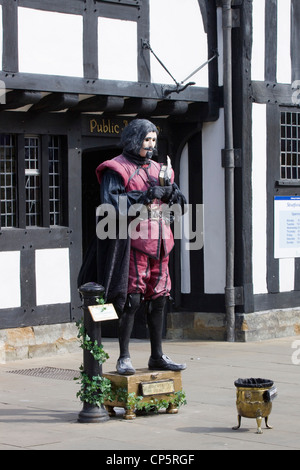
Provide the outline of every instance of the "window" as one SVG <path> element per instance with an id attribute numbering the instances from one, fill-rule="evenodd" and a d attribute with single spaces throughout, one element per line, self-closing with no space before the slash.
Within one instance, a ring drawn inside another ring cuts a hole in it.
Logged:
<path id="1" fill-rule="evenodd" d="M 281 113 L 281 160 L 280 164 L 281 174 L 281 180 L 289 182 L 296 181 L 300 181 L 300 112 L 285 111 Z"/>
<path id="2" fill-rule="evenodd" d="M 61 151 L 60 138 L 56 136 L 50 137 L 49 150 L 49 190 L 50 212 L 50 225 L 60 225 L 61 217 L 61 155 Z"/>
<path id="3" fill-rule="evenodd" d="M 62 225 L 63 215 L 63 206 L 62 202 L 63 189 L 62 140 L 61 136 L 48 136 L 28 135 L 19 140 L 16 135 L 0 134 L 0 172 L 1 228 L 55 226 Z M 22 149 L 18 147 L 17 142 L 21 142 Z M 20 181 L 19 187 L 16 181 Z"/>
<path id="4" fill-rule="evenodd" d="M 0 136 L 0 180 L 1 220 L 1 227 L 16 227 L 16 164 L 15 141 L 14 136 L 10 135 L 1 135 Z"/>
<path id="5" fill-rule="evenodd" d="M 25 178 L 26 200 L 26 226 L 40 226 L 41 212 L 40 178 L 39 147 L 39 137 L 35 136 L 28 137 L 25 137 Z"/>

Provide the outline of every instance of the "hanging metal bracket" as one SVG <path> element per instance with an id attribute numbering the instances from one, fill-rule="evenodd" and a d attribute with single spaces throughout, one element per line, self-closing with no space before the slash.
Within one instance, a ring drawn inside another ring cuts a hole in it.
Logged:
<path id="1" fill-rule="evenodd" d="M 214 55 L 209 59 L 201 65 L 194 71 L 190 75 L 180 82 L 177 81 L 165 65 L 161 60 L 155 53 L 152 48 L 148 40 L 142 39 L 142 48 L 150 50 L 150 51 L 156 59 L 172 79 L 175 83 L 176 87 L 162 87 L 163 95 L 165 98 L 172 93 L 176 92 L 178 94 L 183 91 L 188 87 L 197 84 L 194 82 L 189 82 L 185 84 L 185 82 L 207 65 L 213 60 L 219 56 L 218 50 L 214 51 Z"/>

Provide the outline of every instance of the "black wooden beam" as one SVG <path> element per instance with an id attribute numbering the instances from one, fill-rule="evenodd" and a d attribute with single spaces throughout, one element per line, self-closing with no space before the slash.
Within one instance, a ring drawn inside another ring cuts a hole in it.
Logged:
<path id="1" fill-rule="evenodd" d="M 188 106 L 190 105 L 186 102 L 174 101 L 164 100 L 166 101 L 160 101 L 157 106 L 154 113 L 153 112 L 153 116 L 170 115 L 180 115 L 185 114 L 188 110 Z"/>
<path id="2" fill-rule="evenodd" d="M 292 35 L 291 42 L 291 48 L 292 70 L 292 81 L 300 80 L 300 59 L 299 52 L 300 30 L 300 7 L 299 0 L 292 0 L 292 12 L 291 16 L 292 26 L 291 37 Z"/>
<path id="3" fill-rule="evenodd" d="M 203 21 L 204 29 L 207 34 L 208 31 L 208 20 L 206 0 L 198 0 L 199 5 Z"/>
<path id="4" fill-rule="evenodd" d="M 2 9 L 3 23 L 3 51 L 2 66 L 2 70 L 10 72 L 18 72 L 18 35 L 17 12 L 18 4 L 10 0 L 4 0 Z"/>
<path id="5" fill-rule="evenodd" d="M 8 92 L 5 96 L 5 103 L 0 105 L 0 111 L 11 109 L 17 109 L 27 105 L 37 103 L 42 98 L 42 94 L 39 92 L 33 91 L 13 90 L 15 91 Z"/>
<path id="6" fill-rule="evenodd" d="M 276 82 L 277 72 L 277 28 L 278 24 L 277 17 L 277 0 L 266 0 L 265 9 L 265 28 L 266 32 L 265 43 L 265 81 L 271 81 Z"/>
<path id="7" fill-rule="evenodd" d="M 136 7 L 137 7 L 141 6 L 142 0 L 104 0 L 95 0 L 96 5 L 98 3 L 114 4 L 118 4 L 119 5 L 121 3 L 125 5 Z"/>
<path id="8" fill-rule="evenodd" d="M 293 91 L 291 85 L 280 84 L 273 82 L 268 82 L 252 81 L 251 88 L 249 91 L 249 98 L 254 102 L 262 104 L 276 104 L 280 105 L 293 106 L 293 100 L 292 102 L 293 95 Z"/>
<path id="9" fill-rule="evenodd" d="M 127 97 L 147 98 L 154 99 L 163 99 L 163 85 L 159 84 L 144 82 L 134 82 L 113 80 L 91 79 L 67 77 L 37 74 L 21 73 L 9 74 L 11 73 L 0 72 L 0 78 L 4 83 L 7 89 L 19 89 L 33 91 L 55 92 L 66 93 L 73 93 L 95 95 L 101 95 Z M 208 102 L 208 88 L 196 87 L 190 87 L 179 94 L 175 93 L 170 96 L 170 100 L 180 101 L 201 102 Z"/>
<path id="10" fill-rule="evenodd" d="M 278 107 L 272 103 L 267 106 L 267 229 L 267 287 L 269 293 L 280 293 L 279 268 L 279 259 L 274 259 L 274 197 L 277 193 L 275 185 L 275 181 L 279 179 L 280 165 L 279 166 L 280 146 L 280 116 Z"/>
<path id="11" fill-rule="evenodd" d="M 123 108 L 122 111 L 123 114 L 134 114 L 132 113 L 140 114 L 151 115 L 155 110 L 159 101 L 152 99 L 135 98 L 131 98 L 126 100 Z"/>
<path id="12" fill-rule="evenodd" d="M 86 6 L 83 16 L 83 47 L 84 73 L 84 77 L 89 78 L 98 78 L 98 15 L 95 9 L 95 5 L 93 0 L 89 0 L 89 2 Z"/>
<path id="13" fill-rule="evenodd" d="M 151 82 L 151 76 L 150 53 L 150 49 L 142 47 L 144 41 L 150 42 L 150 13 L 149 0 L 143 0 L 143 6 L 141 9 L 139 21 L 137 22 L 138 54 L 138 82 Z"/>
<path id="14" fill-rule="evenodd" d="M 17 196 L 17 220 L 18 218 L 17 224 L 18 228 L 26 228 L 26 200 L 25 177 L 25 139 L 24 134 L 18 134 L 17 139 L 17 146 L 18 150 L 17 159 L 18 159 L 17 166 L 17 189 L 18 187 Z M 9 238 L 9 243 L 11 243 L 11 234 Z"/>
<path id="15" fill-rule="evenodd" d="M 77 14 L 82 14 L 86 3 L 81 0 L 63 0 L 65 1 L 57 0 L 18 0 L 18 5 L 22 7 L 26 7 L 34 9 L 64 13 Z M 7 2 L 13 3 L 17 3 L 10 0 Z"/>
<path id="16" fill-rule="evenodd" d="M 51 93 L 53 94 L 47 95 L 35 104 L 30 108 L 30 112 L 44 112 L 59 111 L 70 108 L 78 104 L 79 99 L 78 94 L 64 93 Z"/>
<path id="17" fill-rule="evenodd" d="M 91 97 L 81 101 L 75 106 L 70 110 L 73 112 L 120 112 L 124 105 L 124 98 L 120 97 L 110 96 L 94 96 L 96 97 Z"/>
<path id="18" fill-rule="evenodd" d="M 41 162 L 40 160 L 41 168 L 41 202 L 42 208 L 41 212 L 42 220 L 42 227 L 50 227 L 50 212 L 49 189 L 49 135 L 43 135 L 41 141 Z"/>

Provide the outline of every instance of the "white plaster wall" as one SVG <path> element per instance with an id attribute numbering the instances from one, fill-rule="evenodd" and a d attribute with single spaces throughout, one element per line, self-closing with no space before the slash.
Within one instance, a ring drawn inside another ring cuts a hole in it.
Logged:
<path id="1" fill-rule="evenodd" d="M 220 116 L 218 121 L 210 123 L 204 123 L 202 132 L 203 172 L 203 193 L 204 215 L 204 273 L 205 293 L 210 294 L 224 293 L 226 281 L 226 245 L 225 222 L 225 213 L 224 170 L 221 164 L 221 151 L 224 147 L 224 111 L 220 109 Z"/>
<path id="2" fill-rule="evenodd" d="M 2 7 L 0 4 L 0 70 L 2 70 L 3 46 L 3 24 L 2 11 Z M 6 89 L 5 82 L 0 80 L 0 105 L 3 104 L 5 104 L 6 100 Z"/>
<path id="3" fill-rule="evenodd" d="M 223 76 L 224 68 L 223 47 L 223 35 L 222 14 L 222 8 L 217 8 L 217 31 L 218 51 L 219 54 L 218 59 L 218 74 L 219 72 L 218 82 L 219 86 L 223 86 L 223 81 L 224 83 Z"/>
<path id="4" fill-rule="evenodd" d="M 252 255 L 253 269 L 253 282 L 254 294 L 267 293 L 267 201 L 267 138 L 266 115 L 266 105 L 257 104 L 253 104 L 252 113 L 252 122 L 253 128 L 252 132 L 253 154 L 252 179 L 252 190 L 253 194 L 252 205 L 253 243 L 253 251 Z"/>
<path id="5" fill-rule="evenodd" d="M 28 8 L 18 7 L 18 24 L 19 72 L 83 77 L 83 16 L 36 10 Z"/>
<path id="6" fill-rule="evenodd" d="M 98 22 L 98 51 L 99 73 L 99 78 L 104 79 L 108 79 L 130 81 L 138 81 L 137 56 L 137 22 L 99 17 Z"/>
<path id="7" fill-rule="evenodd" d="M 295 259 L 293 258 L 289 258 L 285 259 L 280 259 L 279 262 L 279 280 L 280 292 L 286 292 L 293 291 L 295 288 Z"/>
<path id="8" fill-rule="evenodd" d="M 3 27 L 2 10 L 2 5 L 0 5 L 0 70 L 2 70 L 2 62 L 3 44 Z"/>
<path id="9" fill-rule="evenodd" d="M 265 0 L 253 0 L 253 46 L 252 57 L 251 76 L 252 80 L 264 81 L 265 77 Z"/>
<path id="10" fill-rule="evenodd" d="M 0 309 L 11 308 L 16 308 L 21 306 L 20 274 L 20 251 L 12 251 L 10 252 L 0 252 L 0 267 L 1 265 L 0 274 Z"/>
<path id="11" fill-rule="evenodd" d="M 150 44 L 156 55 L 160 58 L 177 81 L 180 82 L 186 78 L 203 63 L 207 60 L 207 37 L 204 31 L 202 17 L 199 5 L 197 0 L 150 0 Z M 151 53 L 151 76 L 152 82 L 174 84 L 173 80 L 165 71 Z M 195 81 L 197 86 L 208 87 L 208 68 L 206 67 L 187 81 Z"/>
<path id="12" fill-rule="evenodd" d="M 58 249 L 50 249 L 36 250 L 35 254 L 36 268 L 36 291 L 37 305 L 57 304 L 70 302 L 70 277 L 69 254 L 69 248 L 60 248 Z"/>
<path id="13" fill-rule="evenodd" d="M 278 18 L 277 51 L 277 83 L 291 83 L 292 76 L 291 67 L 290 41 L 291 35 L 291 0 L 278 0 Z"/>
<path id="14" fill-rule="evenodd" d="M 181 292 L 188 295 L 191 291 L 190 261 L 190 252 L 187 248 L 186 234 L 189 233 L 189 215 L 187 212 L 183 217 L 182 221 L 183 225 L 181 247 Z M 189 203 L 189 166 L 188 149 L 188 145 L 186 144 L 182 152 L 180 163 L 180 188 L 186 198 L 188 205 Z"/>

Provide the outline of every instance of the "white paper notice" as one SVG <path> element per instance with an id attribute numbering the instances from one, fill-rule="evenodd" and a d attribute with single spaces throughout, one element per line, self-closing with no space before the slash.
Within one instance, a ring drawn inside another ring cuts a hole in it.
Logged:
<path id="1" fill-rule="evenodd" d="M 114 307 L 113 304 L 105 304 L 101 305 L 91 306 L 88 307 L 94 322 L 98 322 L 103 321 L 118 319 L 118 317 Z"/>
<path id="2" fill-rule="evenodd" d="M 295 258 L 300 257 L 300 196 L 276 196 L 274 199 L 274 258 Z"/>

